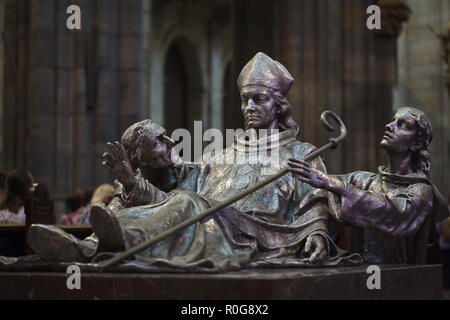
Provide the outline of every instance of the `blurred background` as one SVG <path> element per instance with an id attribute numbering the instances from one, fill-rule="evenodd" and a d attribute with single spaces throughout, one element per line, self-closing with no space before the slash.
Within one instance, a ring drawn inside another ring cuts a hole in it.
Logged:
<path id="1" fill-rule="evenodd" d="M 0 27 L 2 36 L 0 50 L 0 173 L 19 167 L 32 171 L 35 181 L 47 184 L 59 215 L 63 213 L 67 196 L 80 188 L 85 190 L 113 180 L 101 163 L 100 155 L 107 150 L 105 142 L 119 140 L 123 131 L 132 123 L 149 117 L 171 131 L 177 128 L 193 129 L 193 120 L 201 120 L 204 128 L 243 128 L 243 123 L 236 81 L 239 70 L 260 50 L 286 66 L 296 80 L 287 97 L 293 108 L 293 117 L 301 126 L 300 139 L 318 146 L 326 143 L 329 135 L 320 124 L 319 118 L 322 110 L 331 109 L 341 116 L 350 134 L 339 148 L 326 154 L 325 159 L 329 173 L 341 173 L 359 170 L 375 171 L 386 159 L 378 144 L 396 108 L 407 105 L 426 111 L 433 125 L 434 137 L 431 147 L 432 163 L 431 176 L 445 197 L 450 193 L 450 93 L 448 66 L 450 4 L 449 0 L 345 0 L 62 0 L 2 0 L 0 4 Z M 381 30 L 370 30 L 366 27 L 367 7 L 376 3 L 381 9 Z M 68 30 L 66 9 L 73 3 L 81 8 L 81 30 Z"/>

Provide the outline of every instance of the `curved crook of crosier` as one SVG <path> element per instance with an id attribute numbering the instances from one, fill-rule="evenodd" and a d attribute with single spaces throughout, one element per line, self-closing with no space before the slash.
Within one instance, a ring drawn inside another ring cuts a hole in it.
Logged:
<path id="1" fill-rule="evenodd" d="M 321 121 L 325 128 L 330 131 L 335 131 L 334 127 L 330 125 L 327 118 L 331 118 L 339 125 L 340 133 L 338 137 L 334 138 L 330 138 L 329 140 L 333 145 L 333 149 L 337 147 L 338 142 L 345 138 L 347 134 L 347 130 L 345 125 L 339 116 L 335 113 L 329 110 L 325 110 L 321 115 Z"/>

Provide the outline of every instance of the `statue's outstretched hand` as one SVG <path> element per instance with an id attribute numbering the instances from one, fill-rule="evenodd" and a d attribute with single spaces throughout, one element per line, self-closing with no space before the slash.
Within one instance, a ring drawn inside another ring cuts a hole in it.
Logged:
<path id="1" fill-rule="evenodd" d="M 309 252 L 310 254 L 308 259 L 307 257 L 307 261 L 313 263 L 317 263 L 321 261 L 326 258 L 327 254 L 327 251 L 325 246 L 323 237 L 317 234 L 313 235 L 309 235 L 306 241 L 305 246 L 304 252 L 308 254 Z"/>
<path id="2" fill-rule="evenodd" d="M 329 176 L 325 173 L 321 171 L 311 167 L 310 163 L 306 161 L 290 158 L 287 164 L 290 171 L 297 174 L 298 179 L 316 188 L 325 188 L 328 184 Z"/>
<path id="3" fill-rule="evenodd" d="M 344 184 L 337 178 L 329 175 L 319 170 L 312 167 L 310 163 L 303 160 L 299 160 L 290 158 L 287 164 L 289 170 L 297 175 L 298 179 L 316 188 L 326 189 L 326 190 L 340 194 L 343 192 Z"/>
<path id="4" fill-rule="evenodd" d="M 112 173 L 123 185 L 127 191 L 131 190 L 136 182 L 132 167 L 127 156 L 125 149 L 122 144 L 117 141 L 113 143 L 109 142 L 108 141 L 107 146 L 111 149 L 112 153 L 106 152 L 102 155 L 103 162 L 101 163 L 105 166 L 109 167 Z"/>

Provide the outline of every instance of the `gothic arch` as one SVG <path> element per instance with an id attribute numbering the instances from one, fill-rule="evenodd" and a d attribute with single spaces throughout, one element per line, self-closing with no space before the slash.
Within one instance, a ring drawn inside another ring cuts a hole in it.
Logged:
<path id="1" fill-rule="evenodd" d="M 182 59 L 179 62 L 183 69 L 184 70 L 179 70 L 185 74 L 181 77 L 184 77 L 186 82 L 184 89 L 185 89 L 185 95 L 184 112 L 186 128 L 193 133 L 193 124 L 194 120 L 201 120 L 202 118 L 203 95 L 202 74 L 197 53 L 195 48 L 187 38 L 183 36 L 179 36 L 174 39 L 165 47 L 163 58 L 164 72 L 167 72 L 166 67 L 170 67 L 165 62 L 171 63 L 166 59 L 170 56 L 172 60 L 175 52 Z M 164 82 L 164 92 L 170 92 L 170 83 Z M 166 101 L 163 106 L 166 107 Z"/>

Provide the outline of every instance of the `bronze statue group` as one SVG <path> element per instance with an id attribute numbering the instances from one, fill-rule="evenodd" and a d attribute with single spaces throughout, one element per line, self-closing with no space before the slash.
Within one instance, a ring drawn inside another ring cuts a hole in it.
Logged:
<path id="1" fill-rule="evenodd" d="M 248 139 L 238 135 L 234 143 L 220 154 L 207 154 L 197 163 L 185 163 L 173 160 L 172 154 L 174 143 L 163 128 L 149 119 L 134 124 L 125 131 L 120 142 L 108 143 L 111 151 L 103 155 L 104 164 L 116 176 L 114 197 L 109 204 L 91 207 L 90 220 L 94 233 L 90 237 L 80 240 L 53 226 L 37 225 L 30 226 L 28 242 L 40 260 L 46 263 L 63 263 L 73 262 L 92 267 L 132 249 L 235 196 L 264 179 L 263 170 L 279 171 L 287 169 L 287 173 L 265 186 L 202 219 L 123 259 L 114 267 L 123 270 L 158 271 L 221 272 L 246 268 L 275 267 L 304 267 L 350 265 L 365 263 L 384 263 L 417 264 L 426 263 L 428 238 L 436 223 L 448 217 L 448 208 L 439 192 L 429 178 L 430 158 L 428 147 L 432 139 L 431 123 L 423 112 L 411 107 L 399 108 L 387 126 L 380 144 L 389 156 L 389 162 L 375 173 L 361 171 L 340 175 L 329 175 L 320 156 L 308 161 L 301 160 L 317 148 L 312 145 L 298 140 L 299 127 L 291 116 L 291 107 L 286 96 L 294 80 L 283 65 L 262 53 L 258 53 L 244 66 L 237 80 Z M 248 158 L 261 150 L 278 153 L 280 162 L 267 161 L 259 154 L 257 163 L 220 161 L 241 151 Z M 351 226 L 350 250 L 343 250 L 335 244 L 336 235 L 329 227 L 330 223 Z M 17 261 L 0 259 L 0 263 L 14 265 Z"/>

